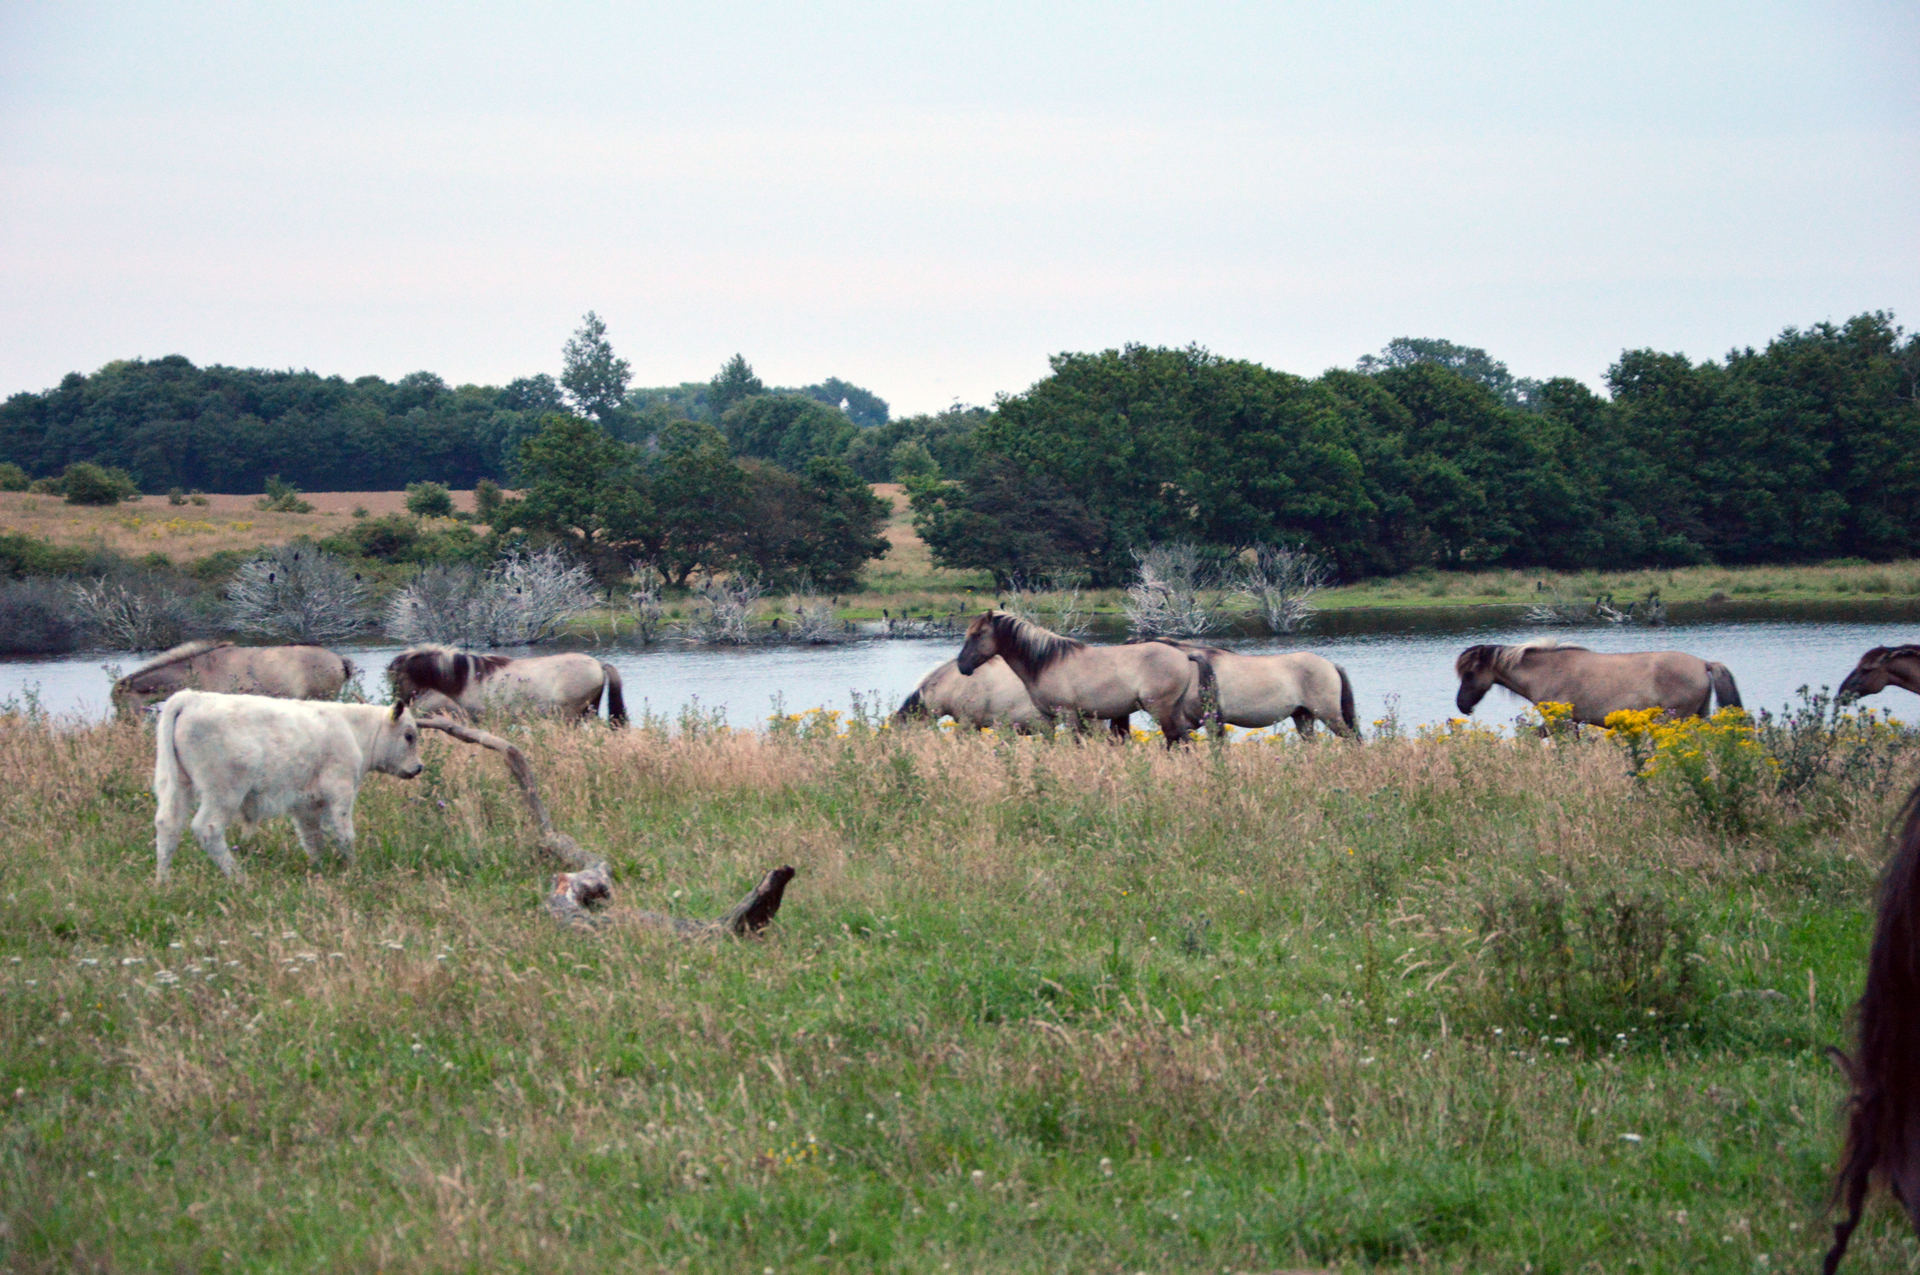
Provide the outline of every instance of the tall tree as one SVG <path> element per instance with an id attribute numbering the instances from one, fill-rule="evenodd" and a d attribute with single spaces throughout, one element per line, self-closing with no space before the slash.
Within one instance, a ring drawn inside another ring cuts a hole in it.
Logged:
<path id="1" fill-rule="evenodd" d="M 718 419 L 737 403 L 744 399 L 765 393 L 765 387 L 741 354 L 736 353 L 711 380 L 709 388 L 707 406 L 712 418 Z"/>
<path id="2" fill-rule="evenodd" d="M 563 350 L 564 366 L 560 380 L 578 412 L 602 423 L 622 407 L 631 371 L 629 361 L 616 357 L 607 338 L 605 324 L 595 312 L 588 311 L 581 326 L 567 342 Z"/>

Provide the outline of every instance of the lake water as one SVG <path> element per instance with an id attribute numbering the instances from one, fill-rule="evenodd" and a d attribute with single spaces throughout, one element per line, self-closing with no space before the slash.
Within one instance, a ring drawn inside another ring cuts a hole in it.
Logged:
<path id="1" fill-rule="evenodd" d="M 1461 649 L 1476 642 L 1518 642 L 1548 634 L 1605 651 L 1680 649 L 1730 666 L 1748 709 L 1778 708 L 1792 701 L 1799 686 L 1837 686 L 1866 648 L 1920 640 L 1920 621 L 1871 618 L 1763 620 L 1704 619 L 1655 628 L 1621 626 L 1548 629 L 1468 616 L 1412 616 L 1402 613 L 1401 627 L 1354 633 L 1352 620 L 1327 615 L 1328 631 L 1289 638 L 1223 642 L 1248 651 L 1303 649 L 1319 652 L 1349 669 L 1362 723 L 1384 716 L 1390 694 L 1406 727 L 1455 716 L 1453 660 Z M 620 669 L 630 712 L 649 711 L 672 718 L 694 703 L 737 727 L 763 726 L 778 696 L 788 712 L 820 707 L 847 711 L 856 695 L 891 709 L 905 697 L 925 672 L 958 651 L 959 638 L 895 639 L 871 637 L 836 646 L 709 649 L 667 643 L 644 649 L 600 648 L 592 652 Z M 95 718 L 109 713 L 107 664 L 130 670 L 144 658 L 130 653 L 98 653 L 84 657 L 0 661 L 0 704 L 33 693 L 47 711 Z M 369 692 L 380 691 L 379 672 L 396 649 L 391 647 L 342 647 L 363 671 Z M 1509 721 L 1525 705 L 1498 688 L 1480 706 L 1476 718 L 1494 725 Z M 1886 706 L 1909 720 L 1920 713 L 1899 691 L 1888 691 Z M 1393 616 L 1373 616 L 1367 623 L 1393 625 Z"/>

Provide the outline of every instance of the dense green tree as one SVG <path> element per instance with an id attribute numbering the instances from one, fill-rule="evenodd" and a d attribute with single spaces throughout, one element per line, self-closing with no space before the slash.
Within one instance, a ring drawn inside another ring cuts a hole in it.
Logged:
<path id="1" fill-rule="evenodd" d="M 563 370 L 560 380 L 575 410 L 584 416 L 602 422 L 623 407 L 631 371 L 629 362 L 616 356 L 606 335 L 606 326 L 595 312 L 589 311 L 583 319 L 581 326 L 563 347 Z"/>
<path id="2" fill-rule="evenodd" d="M 741 354 L 736 353 L 712 379 L 709 385 L 705 404 L 707 417 L 719 420 L 738 401 L 767 392 L 764 385 Z"/>
<path id="3" fill-rule="evenodd" d="M 835 377 L 828 377 L 823 382 L 794 390 L 777 392 L 789 392 L 810 398 L 844 412 L 849 419 L 862 428 L 873 428 L 885 425 L 890 417 L 890 407 L 886 400 L 868 390 Z"/>
<path id="4" fill-rule="evenodd" d="M 106 468 L 87 462 L 77 462 L 67 466 L 60 480 L 60 488 L 66 503 L 76 505 L 114 505 L 139 497 L 140 490 L 129 475 L 117 468 Z"/>
<path id="5" fill-rule="evenodd" d="M 1062 489 L 1058 484 L 1033 478 L 1005 457 L 994 455 L 983 457 L 964 481 L 915 480 L 908 483 L 916 530 L 926 542 L 936 565 L 952 569 L 989 571 L 1002 587 L 1014 577 L 1037 578 L 1064 572 L 1087 574 L 1095 584 L 1115 583 L 1122 578 L 1110 564 L 1108 528 L 1080 497 Z"/>
<path id="6" fill-rule="evenodd" d="M 739 400 L 721 416 L 720 425 L 736 455 L 770 460 L 798 473 L 814 457 L 840 457 L 860 430 L 844 413 L 813 399 L 797 395 L 756 395 Z"/>

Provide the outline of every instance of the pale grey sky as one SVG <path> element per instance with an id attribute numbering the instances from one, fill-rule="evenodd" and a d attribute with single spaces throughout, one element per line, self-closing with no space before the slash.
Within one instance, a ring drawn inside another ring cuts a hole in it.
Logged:
<path id="1" fill-rule="evenodd" d="M 910 413 L 1026 388 L 1057 351 L 1191 342 L 1309 376 L 1408 334 L 1483 346 L 1521 375 L 1599 378 L 1622 348 L 1649 346 L 1705 358 L 1808 324 L 1884 307 L 1920 326 L 1920 9 L 1897 3 L 1259 3 L 647 4 L 33 4 L 0 0 L 0 394 L 52 386 L 63 373 L 134 355 L 392 377 L 427 368 L 457 383 L 558 371 L 560 345 L 592 308 L 643 385 L 706 378 L 737 350 L 772 384 L 844 376 Z"/>

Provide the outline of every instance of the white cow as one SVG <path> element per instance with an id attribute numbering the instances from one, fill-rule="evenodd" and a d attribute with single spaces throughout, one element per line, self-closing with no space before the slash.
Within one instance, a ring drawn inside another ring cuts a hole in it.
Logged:
<path id="1" fill-rule="evenodd" d="M 319 867 L 322 832 L 332 836 L 344 861 L 353 862 L 353 809 L 360 783 L 373 770 L 411 779 L 421 772 L 416 721 L 402 703 L 392 707 L 296 701 L 260 696 L 181 690 L 166 700 L 159 717 L 155 768 L 157 881 L 167 881 L 174 851 L 186 826 L 192 794 L 197 791 L 200 805 L 190 820 L 194 836 L 227 877 L 241 875 L 226 843 L 225 830 L 237 817 L 254 824 L 286 813 L 293 817 L 301 843 L 314 867 Z"/>

